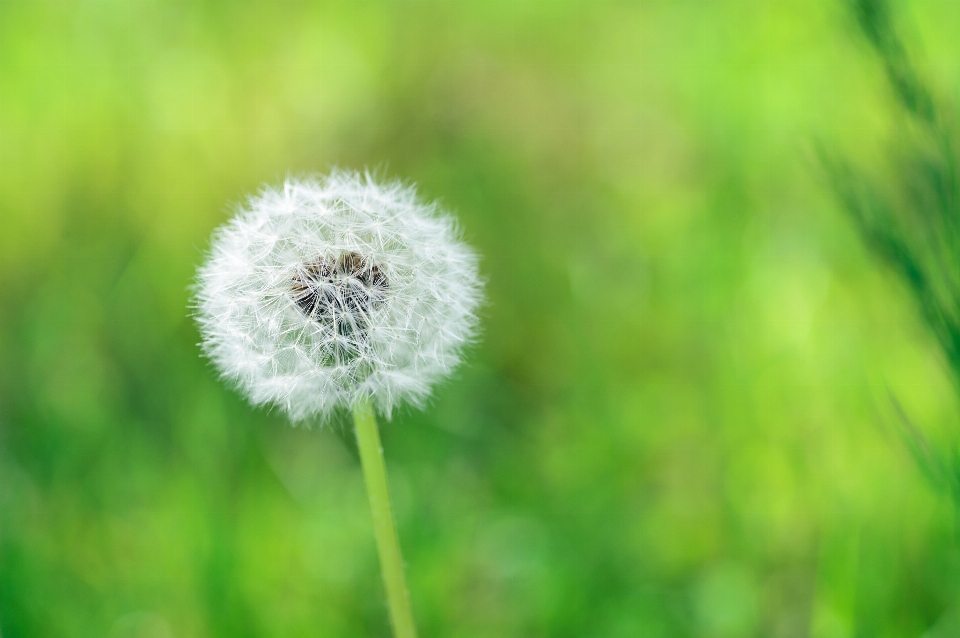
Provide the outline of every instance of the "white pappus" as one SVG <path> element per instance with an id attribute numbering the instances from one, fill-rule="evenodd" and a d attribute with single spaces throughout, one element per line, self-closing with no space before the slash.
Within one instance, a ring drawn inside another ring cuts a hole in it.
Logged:
<path id="1" fill-rule="evenodd" d="M 280 406 L 295 422 L 314 417 L 326 418 L 337 408 L 351 408 L 358 400 L 367 400 L 388 416 L 402 401 L 421 406 L 435 383 L 449 374 L 459 362 L 462 349 L 475 335 L 482 290 L 476 253 L 461 241 L 455 220 L 433 204 L 420 201 L 414 187 L 399 181 L 380 183 L 370 175 L 337 170 L 326 176 L 306 179 L 287 179 L 281 188 L 266 188 L 246 202 L 237 215 L 214 232 L 210 253 L 198 272 L 195 303 L 203 350 L 224 377 L 234 382 L 253 404 Z"/>

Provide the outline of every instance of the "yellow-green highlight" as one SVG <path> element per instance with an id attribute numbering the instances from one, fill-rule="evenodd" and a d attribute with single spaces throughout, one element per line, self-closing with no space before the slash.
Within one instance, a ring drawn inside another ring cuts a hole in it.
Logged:
<path id="1" fill-rule="evenodd" d="M 416 638 L 416 631 L 405 578 L 399 543 L 390 500 L 382 448 L 374 410 L 368 401 L 360 401 L 353 408 L 356 435 L 373 523 L 374 533 L 379 554 L 391 621 L 396 638 Z"/>

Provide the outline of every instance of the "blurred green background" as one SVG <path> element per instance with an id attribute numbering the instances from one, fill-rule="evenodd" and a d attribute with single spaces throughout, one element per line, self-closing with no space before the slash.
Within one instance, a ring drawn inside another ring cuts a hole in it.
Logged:
<path id="1" fill-rule="evenodd" d="M 200 358 L 188 289 L 211 232 L 246 194 L 292 173 L 370 166 L 412 181 L 458 214 L 489 280 L 483 340 L 423 413 L 407 410 L 382 428 L 414 607 L 424 637 L 960 636 L 960 538 L 950 505 L 929 486 L 900 441 L 890 391 L 935 442 L 952 443 L 960 429 L 957 400 L 940 356 L 899 284 L 874 263 L 818 176 L 809 143 L 822 139 L 869 165 L 890 127 L 891 111 L 881 69 L 858 40 L 840 2 L 834 0 L 358 2 L 5 1 L 0 7 L 0 627 L 3 637 L 102 636 L 114 638 L 390 635 L 368 510 L 348 422 L 319 430 L 291 429 L 282 415 L 249 408 Z M 896 4 L 908 40 L 948 97 L 956 94 L 960 4 L 944 0 Z"/>

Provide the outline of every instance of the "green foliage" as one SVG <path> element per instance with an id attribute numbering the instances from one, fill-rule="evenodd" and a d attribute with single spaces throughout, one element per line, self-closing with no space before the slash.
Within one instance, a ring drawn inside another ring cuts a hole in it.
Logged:
<path id="1" fill-rule="evenodd" d="M 955 115 L 949 108 L 938 108 L 932 92 L 910 59 L 895 28 L 887 0 L 849 0 L 859 28 L 884 69 L 899 108 L 895 116 L 894 132 L 896 140 L 887 153 L 887 166 L 883 178 L 869 177 L 826 153 L 822 154 L 834 187 L 866 243 L 907 285 L 926 323 L 936 337 L 960 393 L 960 177 L 956 150 Z M 909 448 L 928 476 L 960 505 L 960 468 L 956 453 L 939 453 L 898 406 Z"/>
<path id="2" fill-rule="evenodd" d="M 910 114 L 928 125 L 935 125 L 937 111 L 933 97 L 911 62 L 904 46 L 896 31 L 887 0 L 847 0 L 851 6 L 852 12 L 862 33 L 883 64 L 889 81 L 901 106 Z"/>

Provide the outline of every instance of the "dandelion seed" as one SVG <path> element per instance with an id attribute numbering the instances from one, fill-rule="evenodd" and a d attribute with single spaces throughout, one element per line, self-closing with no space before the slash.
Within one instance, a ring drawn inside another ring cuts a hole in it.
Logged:
<path id="1" fill-rule="evenodd" d="M 387 416 L 402 402 L 421 405 L 435 384 L 450 373 L 460 361 L 461 350 L 475 335 L 481 290 L 475 253 L 460 241 L 455 222 L 435 205 L 421 202 L 413 188 L 400 182 L 378 183 L 371 176 L 337 170 L 324 178 L 300 180 L 288 179 L 280 189 L 267 188 L 247 202 L 239 213 L 215 233 L 210 255 L 198 275 L 197 312 L 205 352 L 224 377 L 235 383 L 253 404 L 279 406 L 297 422 L 313 417 L 327 418 L 337 408 L 349 408 L 366 398 Z"/>

